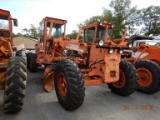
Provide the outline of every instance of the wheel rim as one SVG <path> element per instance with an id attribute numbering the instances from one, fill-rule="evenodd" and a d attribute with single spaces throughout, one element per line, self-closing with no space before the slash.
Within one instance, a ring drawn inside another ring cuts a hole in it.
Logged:
<path id="1" fill-rule="evenodd" d="M 63 99 L 66 99 L 67 97 L 68 88 L 67 87 L 67 81 L 65 76 L 62 72 L 58 74 L 58 88 L 60 95 Z"/>
<path id="2" fill-rule="evenodd" d="M 125 75 L 122 71 L 121 69 L 119 75 L 120 73 L 120 77 L 119 81 L 118 81 L 114 83 L 112 83 L 114 87 L 115 86 L 117 88 L 121 88 L 125 85 L 126 79 L 125 80 Z"/>
<path id="3" fill-rule="evenodd" d="M 139 86 L 145 87 L 149 86 L 152 82 L 152 75 L 150 71 L 144 68 L 138 68 L 137 70 L 138 74 L 139 80 L 138 79 Z"/>

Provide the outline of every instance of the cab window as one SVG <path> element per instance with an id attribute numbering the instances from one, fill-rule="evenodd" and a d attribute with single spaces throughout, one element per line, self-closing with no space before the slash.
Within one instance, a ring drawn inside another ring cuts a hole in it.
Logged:
<path id="1" fill-rule="evenodd" d="M 9 29 L 9 25 L 8 16 L 0 15 L 0 29 Z"/>
<path id="2" fill-rule="evenodd" d="M 40 42 L 43 46 L 43 44 L 44 40 L 43 42 L 44 36 L 44 23 L 41 23 L 40 26 Z"/>
<path id="3" fill-rule="evenodd" d="M 95 27 L 90 28 L 86 29 L 84 31 L 84 42 L 87 43 L 92 43 L 94 37 Z"/>
<path id="4" fill-rule="evenodd" d="M 105 27 L 99 26 L 98 26 L 96 38 L 98 38 L 103 39 L 105 34 Z"/>
<path id="5" fill-rule="evenodd" d="M 112 28 L 109 28 L 108 31 L 107 39 L 111 39 L 111 37 L 113 30 Z"/>
<path id="6" fill-rule="evenodd" d="M 54 23 L 52 27 L 51 39 L 52 38 L 59 38 L 61 35 L 61 27 L 62 25 Z M 47 37 L 49 35 L 50 27 L 50 23 L 47 23 Z"/>

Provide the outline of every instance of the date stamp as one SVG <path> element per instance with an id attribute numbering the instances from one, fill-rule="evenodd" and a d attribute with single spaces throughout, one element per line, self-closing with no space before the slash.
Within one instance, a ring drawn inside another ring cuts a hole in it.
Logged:
<path id="1" fill-rule="evenodd" d="M 125 110 L 154 110 L 155 108 L 155 106 L 153 105 L 123 105 L 122 109 Z"/>

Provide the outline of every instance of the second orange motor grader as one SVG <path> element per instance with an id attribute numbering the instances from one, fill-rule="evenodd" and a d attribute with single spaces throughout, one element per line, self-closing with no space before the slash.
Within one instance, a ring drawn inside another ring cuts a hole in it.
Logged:
<path id="1" fill-rule="evenodd" d="M 124 59 L 125 59 L 133 63 L 135 66 L 137 70 L 139 78 L 138 82 L 139 84 L 139 86 L 137 90 L 144 93 L 148 94 L 152 94 L 158 92 L 160 89 L 160 53 L 160 47 L 159 49 L 160 42 L 157 40 L 152 39 L 154 38 L 143 36 L 135 35 L 131 37 L 130 40 L 131 41 L 133 46 L 132 49 L 133 50 L 124 50 L 124 56 L 123 54 Z"/>
<path id="2" fill-rule="evenodd" d="M 127 42 L 124 42 L 124 37 L 118 45 L 109 38 L 113 28 L 113 25 L 105 22 L 102 23 L 98 22 L 91 24 L 80 29 L 77 38 L 74 40 L 65 38 L 66 25 L 67 21 L 55 18 L 47 17 L 42 20 L 40 24 L 41 34 L 40 39 L 35 45 L 36 53 L 31 54 L 27 55 L 31 57 L 28 58 L 30 64 L 29 68 L 31 72 L 36 71 L 38 66 L 45 65 L 44 78 L 44 87 L 46 91 L 51 92 L 55 88 L 59 103 L 64 108 L 69 111 L 74 110 L 81 106 L 84 100 L 85 93 L 85 89 L 84 85 L 88 85 L 90 86 L 95 85 L 99 85 L 104 83 L 108 85 L 112 92 L 122 96 L 126 96 L 130 95 L 137 89 L 138 85 L 137 81 L 138 77 L 135 67 L 129 62 L 125 60 L 121 59 L 121 54 L 124 48 L 128 48 Z M 82 32 L 83 40 L 78 40 Z M 62 26 L 64 28 L 64 32 L 62 35 Z"/>

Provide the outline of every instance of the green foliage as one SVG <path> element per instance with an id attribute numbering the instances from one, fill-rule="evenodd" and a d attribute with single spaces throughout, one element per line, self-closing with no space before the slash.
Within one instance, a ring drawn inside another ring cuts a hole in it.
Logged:
<path id="1" fill-rule="evenodd" d="M 103 14 L 100 16 L 94 16 L 88 19 L 87 19 L 83 22 L 79 24 L 78 23 L 78 27 L 81 27 L 92 23 L 98 20 L 98 19 L 102 21 L 106 20 L 109 23 L 111 23 L 115 25 L 114 33 L 113 34 L 113 38 L 118 38 L 122 37 L 124 32 L 126 28 L 126 27 L 133 26 L 139 23 L 137 22 L 139 18 L 139 10 L 138 12 L 135 5 L 135 7 L 131 7 L 131 0 L 112 0 L 110 4 L 110 9 L 103 8 Z"/>
<path id="2" fill-rule="evenodd" d="M 23 36 L 28 37 L 35 39 L 38 39 L 40 33 L 40 29 L 35 27 L 33 24 L 30 24 L 29 30 L 28 28 L 25 28 L 22 30 Z"/>
<path id="3" fill-rule="evenodd" d="M 83 22 L 82 21 L 79 25 L 78 23 L 78 26 L 80 29 L 82 27 L 90 24 L 98 21 L 102 21 L 102 16 L 92 16 L 91 18 L 87 19 Z"/>
<path id="4" fill-rule="evenodd" d="M 110 10 L 103 8 L 103 13 L 102 18 L 103 22 L 105 20 L 110 23 L 114 22 L 113 21 L 113 16 L 111 10 Z"/>
<path id="5" fill-rule="evenodd" d="M 22 37 L 24 35 L 21 33 L 14 34 L 13 32 L 13 37 Z"/>
<path id="6" fill-rule="evenodd" d="M 111 10 L 104 9 L 103 12 L 104 19 L 105 19 L 115 25 L 115 27 L 113 35 L 114 38 L 118 38 L 122 37 L 124 32 L 126 28 L 126 27 L 133 26 L 134 26 L 135 23 L 138 17 L 136 6 L 135 7 L 131 7 L 131 0 L 112 0 L 110 4 Z"/>
<path id="7" fill-rule="evenodd" d="M 77 39 L 76 38 L 78 34 L 79 33 L 75 30 L 73 30 L 71 34 L 69 34 L 65 35 L 69 38 L 73 39 Z M 84 38 L 80 35 L 79 39 L 80 39 Z"/>
<path id="8" fill-rule="evenodd" d="M 150 6 L 141 10 L 141 23 L 145 25 L 145 28 L 144 26 L 143 31 L 146 31 L 146 35 L 153 34 L 160 34 L 160 6 Z"/>

